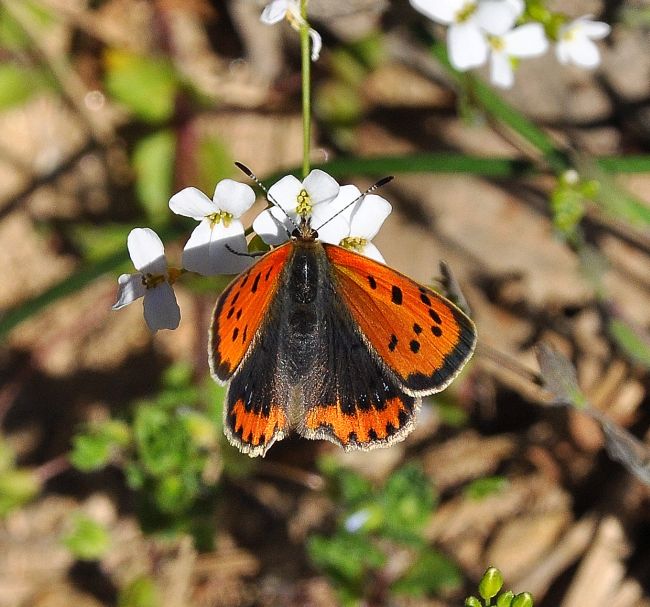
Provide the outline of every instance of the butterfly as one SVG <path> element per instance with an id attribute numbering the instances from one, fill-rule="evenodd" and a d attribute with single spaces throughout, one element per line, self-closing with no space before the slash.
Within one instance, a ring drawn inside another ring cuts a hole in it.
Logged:
<path id="1" fill-rule="evenodd" d="M 210 366 L 213 377 L 221 383 L 229 382 L 224 409 L 224 431 L 231 444 L 250 456 L 264 456 L 270 447 L 294 431 L 305 438 L 329 440 L 347 450 L 366 450 L 389 445 L 405 438 L 413 428 L 422 397 L 443 390 L 456 377 L 473 352 L 476 341 L 475 325 L 460 309 L 439 294 L 383 264 L 348 249 L 319 241 L 317 231 L 311 227 L 309 219 L 303 217 L 287 242 L 271 250 L 240 275 L 221 293 L 214 311 L 210 331 Z"/>

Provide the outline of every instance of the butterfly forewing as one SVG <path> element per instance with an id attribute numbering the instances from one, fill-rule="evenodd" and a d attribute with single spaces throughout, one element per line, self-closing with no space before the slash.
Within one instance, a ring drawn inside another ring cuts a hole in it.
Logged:
<path id="1" fill-rule="evenodd" d="M 213 375 L 220 381 L 227 381 L 238 368 L 245 356 L 264 319 L 270 305 L 274 298 L 279 286 L 279 278 L 291 251 L 291 244 L 286 244 L 265 255 L 248 270 L 237 277 L 220 296 L 215 309 L 210 334 L 210 362 Z"/>
<path id="2" fill-rule="evenodd" d="M 323 245 L 331 265 L 336 290 L 363 334 L 367 345 L 394 375 L 404 391 L 414 395 L 423 395 L 438 392 L 449 384 L 472 354 L 477 339 L 473 322 L 453 304 L 438 294 L 384 265 L 358 254 L 334 245 Z"/>

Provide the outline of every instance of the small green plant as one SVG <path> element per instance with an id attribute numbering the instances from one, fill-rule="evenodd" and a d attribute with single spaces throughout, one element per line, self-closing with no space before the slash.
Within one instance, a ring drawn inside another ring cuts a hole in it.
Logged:
<path id="1" fill-rule="evenodd" d="M 151 398 L 134 403 L 132 414 L 125 420 L 110 419 L 90 426 L 74 438 L 70 460 L 74 467 L 84 472 L 95 471 L 111 463 L 123 469 L 127 483 L 136 493 L 142 527 L 146 530 L 182 530 L 194 532 L 199 545 L 206 545 L 211 534 L 204 535 L 205 527 L 202 522 L 206 506 L 217 490 L 222 464 L 219 445 L 221 417 L 220 409 L 223 398 L 220 388 L 210 381 L 205 383 L 203 387 L 195 385 L 192 370 L 187 364 L 176 364 L 163 373 L 161 390 Z M 211 410 L 204 403 L 210 403 Z"/>
<path id="2" fill-rule="evenodd" d="M 478 587 L 478 592 L 482 601 L 475 596 L 471 596 L 466 599 L 464 603 L 465 607 L 533 607 L 533 599 L 529 592 L 525 592 L 515 595 L 512 591 L 508 590 L 500 594 L 504 581 L 501 573 L 496 567 L 489 567 L 485 572 L 480 581 Z"/>
<path id="3" fill-rule="evenodd" d="M 108 551 L 110 544 L 110 536 L 108 531 L 103 525 L 84 515 L 78 514 L 73 518 L 71 531 L 63 538 L 63 543 L 72 553 L 77 558 L 81 560 L 96 560 L 102 557 Z"/>
<path id="4" fill-rule="evenodd" d="M 320 462 L 324 473 L 330 478 L 335 497 L 341 509 L 334 531 L 330 536 L 314 535 L 308 541 L 308 553 L 315 566 L 326 574 L 335 585 L 342 603 L 347 606 L 357 605 L 363 600 L 384 593 L 417 596 L 427 596 L 457 588 L 463 579 L 453 562 L 428 544 L 423 535 L 425 526 L 437 504 L 437 497 L 432 484 L 417 465 L 407 465 L 393 472 L 381 487 L 375 487 L 365 478 L 327 459 Z M 395 567 L 395 562 L 404 560 L 399 567 Z"/>

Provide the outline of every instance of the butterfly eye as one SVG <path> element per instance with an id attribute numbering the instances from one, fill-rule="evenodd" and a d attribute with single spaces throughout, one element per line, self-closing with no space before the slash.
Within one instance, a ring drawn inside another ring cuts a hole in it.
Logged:
<path id="1" fill-rule="evenodd" d="M 301 234 L 299 229 L 297 228 L 296 228 L 292 231 L 291 236 L 293 238 L 299 238 Z"/>

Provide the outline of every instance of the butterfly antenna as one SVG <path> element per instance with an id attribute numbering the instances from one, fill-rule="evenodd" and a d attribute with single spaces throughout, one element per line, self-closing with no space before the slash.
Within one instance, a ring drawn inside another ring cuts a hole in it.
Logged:
<path id="1" fill-rule="evenodd" d="M 316 231 L 320 230 L 324 226 L 346 210 L 346 209 L 355 204 L 361 200 L 366 196 L 393 180 L 395 176 L 388 176 L 381 179 L 371 186 L 364 192 L 328 219 L 316 229 Z"/>
<path id="2" fill-rule="evenodd" d="M 235 161 L 234 164 L 238 168 L 248 177 L 258 185 L 263 191 L 268 201 L 281 210 L 293 226 L 298 230 L 298 226 L 288 213 L 279 204 L 269 193 L 268 189 L 266 187 L 248 167 L 242 163 Z M 288 235 L 290 235 L 288 229 L 287 231 Z"/>

